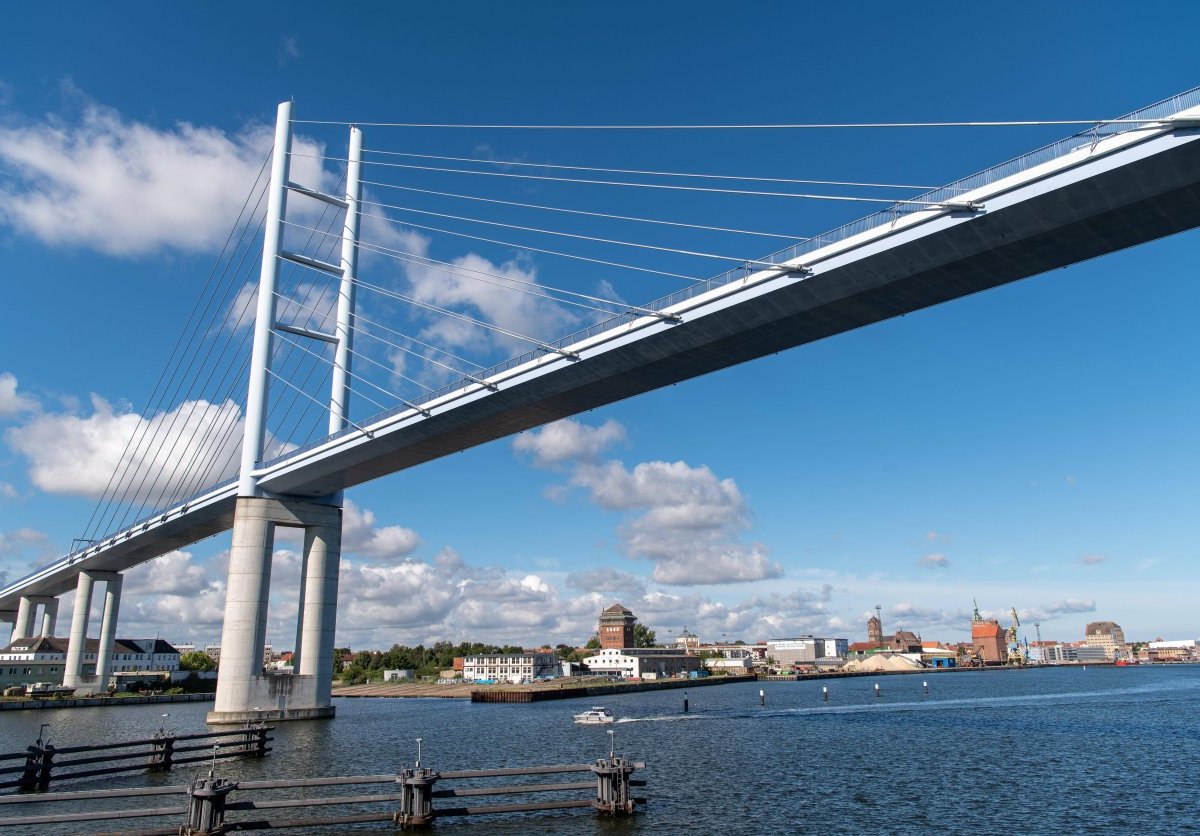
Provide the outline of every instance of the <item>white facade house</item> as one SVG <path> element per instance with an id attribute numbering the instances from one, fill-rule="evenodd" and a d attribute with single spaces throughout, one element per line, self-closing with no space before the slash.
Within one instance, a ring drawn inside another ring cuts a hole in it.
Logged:
<path id="1" fill-rule="evenodd" d="M 590 673 L 616 675 L 626 678 L 657 678 L 675 676 L 700 669 L 700 658 L 696 655 L 679 653 L 674 648 L 605 648 L 582 660 Z"/>
<path id="2" fill-rule="evenodd" d="M 558 676 L 560 669 L 558 657 L 553 653 L 525 653 L 521 654 L 483 654 L 464 657 L 463 668 L 463 680 L 479 682 L 484 681 L 519 683 L 523 681 Z"/>
<path id="3" fill-rule="evenodd" d="M 0 649 L 0 685 L 30 684 L 36 682 L 62 683 L 64 674 L 67 640 L 53 637 L 31 637 L 18 640 Z M 162 639 L 115 639 L 110 669 L 113 674 L 126 674 L 138 672 L 178 672 L 180 655 L 177 649 Z M 94 676 L 99 642 L 89 638 L 85 644 L 83 659 L 84 674 Z M 105 689 L 109 683 L 96 683 Z"/>
<path id="4" fill-rule="evenodd" d="M 815 663 L 823 661 L 835 661 L 839 663 L 845 660 L 848 653 L 849 641 L 842 638 L 818 638 L 811 635 L 793 638 L 770 640 L 766 642 L 768 657 L 774 659 L 777 664 L 784 665 Z"/>

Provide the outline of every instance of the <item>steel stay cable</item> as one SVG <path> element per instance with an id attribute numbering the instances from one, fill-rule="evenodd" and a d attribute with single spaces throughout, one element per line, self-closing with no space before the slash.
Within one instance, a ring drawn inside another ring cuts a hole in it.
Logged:
<path id="1" fill-rule="evenodd" d="M 146 484 L 146 480 L 152 470 L 157 470 L 156 476 L 162 476 L 162 471 L 155 466 L 166 439 L 171 439 L 170 449 L 166 451 L 165 461 L 171 461 L 174 454 L 188 427 L 188 423 L 196 413 L 197 403 L 200 399 L 199 394 L 193 399 L 193 393 L 199 380 L 198 376 L 190 386 L 171 418 L 171 424 L 165 428 L 164 440 L 159 442 L 151 457 L 150 466 L 144 468 L 142 478 L 133 493 L 133 499 L 118 528 L 123 528 L 133 508 L 133 502 Z M 149 502 L 149 495 L 141 502 L 134 519 L 139 518 L 144 515 L 148 506 L 153 511 L 158 503 L 166 493 L 179 472 L 181 461 L 175 461 L 159 490 L 158 498 L 154 504 Z M 232 334 L 227 332 L 216 364 L 209 366 L 208 376 L 201 388 L 202 391 L 211 381 L 218 363 L 222 364 L 232 342 Z M 242 275 L 246 259 L 251 250 L 247 248 L 243 251 L 241 260 L 227 289 L 224 298 L 228 298 L 228 294 L 233 290 L 238 277 Z M 174 433 L 175 427 L 183 411 L 183 404 L 191 400 L 191 407 L 178 435 Z M 214 340 L 206 340 L 207 346 L 204 358 L 201 362 L 202 368 L 213 352 Z M 187 439 L 187 444 L 191 445 L 200 429 L 200 425 L 194 425 Z M 251 243 L 255 239 L 265 220 L 264 215 L 251 239 Z M 212 322 L 215 323 L 216 319 L 224 305 L 224 299 L 221 307 L 214 311 Z M 236 360 L 236 356 L 225 366 L 226 370 L 222 377 L 226 376 L 229 368 Z M 261 205 L 262 194 L 258 203 Z M 250 228 L 247 223 L 246 229 Z"/>
<path id="2" fill-rule="evenodd" d="M 484 370 L 485 367 L 470 360 L 459 356 L 445 349 L 419 340 L 380 323 L 375 322 L 356 313 L 355 319 L 356 325 L 361 322 L 379 328 L 400 338 L 422 346 L 438 352 L 460 362 L 474 367 L 479 370 Z M 293 299 L 292 301 L 304 308 L 316 311 L 309 306 L 301 304 Z M 461 373 L 461 371 L 450 366 L 442 366 L 457 373 Z M 416 354 L 424 358 L 425 355 Z"/>
<path id="3" fill-rule="evenodd" d="M 473 273 L 506 282 L 549 290 L 566 295 L 574 296 L 618 308 L 625 312 L 638 312 L 646 315 L 663 316 L 659 311 L 564 289 L 554 286 L 514 278 L 438 260 L 407 251 L 361 240 L 356 242 L 356 246 L 369 252 L 428 267 L 458 273 Z M 473 276 L 464 276 L 494 286 L 503 287 L 564 304 L 572 305 L 601 313 L 612 313 L 612 311 L 557 298 L 546 294 L 523 290 L 517 287 L 477 279 Z M 309 228 L 297 225 L 301 229 Z"/>
<path id="4" fill-rule="evenodd" d="M 420 381 L 402 374 L 369 356 L 351 348 L 347 350 L 351 355 L 378 367 L 388 373 L 394 376 L 411 383 L 423 389 L 427 392 L 432 392 L 433 388 L 426 385 Z M 276 293 L 279 298 L 288 299 L 280 294 Z M 392 345 L 396 348 L 400 347 Z"/>
<path id="5" fill-rule="evenodd" d="M 356 279 L 351 281 L 358 286 L 417 306 L 456 319 L 524 341 L 540 348 L 545 351 L 571 357 L 570 353 L 537 339 L 509 330 L 497 325 L 473 318 L 467 315 L 424 302 L 397 292 Z"/>
<path id="6" fill-rule="evenodd" d="M 809 193 L 778 192 L 694 186 L 642 183 L 581 178 L 573 178 L 503 172 L 483 171 L 385 162 L 374 160 L 362 160 L 363 164 L 383 167 L 436 172 L 568 183 L 663 190 L 801 199 L 846 202 L 862 202 L 891 205 L 904 204 L 938 206 L 936 202 L 896 198 L 877 198 L 841 195 L 825 195 Z M 339 158 L 319 155 L 298 155 L 324 160 L 339 161 Z M 363 180 L 363 185 L 379 185 L 373 181 Z"/>
<path id="7" fill-rule="evenodd" d="M 327 358 L 308 349 L 291 339 L 286 333 L 277 332 L 277 335 L 297 348 L 327 363 L 331 363 L 334 368 L 342 369 L 349 377 L 359 380 L 363 383 L 395 399 L 401 403 L 422 412 L 426 411 L 391 391 L 379 386 L 368 379 L 346 368 L 342 368 L 335 359 Z M 386 411 L 389 407 L 367 398 L 372 403 Z"/>
<path id="8" fill-rule="evenodd" d="M 171 459 L 195 411 L 199 395 L 193 396 L 201 378 L 198 371 L 182 397 L 178 399 L 178 405 L 171 415 L 170 425 L 164 420 L 158 423 L 147 447 L 141 448 L 138 452 L 140 459 L 152 450 L 149 467 L 143 457 L 142 477 L 136 486 L 129 482 L 121 504 L 128 503 L 120 523 L 116 523 L 118 529 L 123 528 L 130 514 L 136 510 L 135 519 L 142 515 L 149 504 L 149 493 L 139 504 L 137 498 L 141 492 L 151 471 L 156 471 L 156 476 L 161 476 L 163 470 L 155 466 L 166 439 L 170 438 L 183 412 L 183 405 L 190 400 L 191 406 L 180 433 L 174 436 L 171 447 L 167 454 L 167 460 Z M 216 322 L 234 285 L 241 274 L 249 248 L 243 248 L 241 258 L 222 297 L 222 305 L 215 308 L 209 320 L 209 329 Z M 229 339 L 226 337 L 216 363 L 208 366 L 208 378 L 201 386 L 201 390 L 209 384 L 218 365 L 224 364 L 229 347 Z M 159 490 L 159 499 L 164 495 L 180 466 L 177 460 Z M 211 339 L 202 339 L 205 345 L 204 356 L 200 366 L 202 371 L 213 351 L 215 341 Z M 246 240 L 246 232 L 250 227 L 248 222 L 243 228 L 239 245 Z M 188 440 L 189 445 L 194 438 L 200 427 L 194 426 Z M 199 348 L 193 355 L 192 363 L 201 358 Z M 262 194 L 255 208 L 255 213 L 261 202 Z M 150 491 L 154 490 L 152 481 Z"/>
<path id="9" fill-rule="evenodd" d="M 164 428 L 165 421 L 154 422 L 149 415 L 159 415 L 168 396 L 164 389 L 163 396 L 139 423 L 142 440 L 133 450 L 127 449 L 124 455 L 123 472 L 117 481 L 105 510 L 97 522 L 96 535 L 109 526 L 116 525 L 118 531 L 122 525 L 116 521 L 121 513 L 122 522 L 128 519 L 128 515 L 135 506 L 137 493 L 145 483 L 146 473 L 144 469 L 138 488 L 133 489 L 133 480 L 137 478 L 137 473 L 131 469 L 135 462 L 143 463 L 146 452 L 156 444 Z M 231 282 L 235 282 L 240 273 L 241 263 L 230 273 L 237 252 L 241 250 L 243 262 L 245 257 L 246 232 L 250 227 L 250 221 L 260 206 L 265 190 L 264 186 L 253 211 L 245 221 L 245 203 L 235 231 L 239 230 L 237 247 L 227 260 L 221 274 L 221 281 L 226 284 L 222 299 L 227 298 Z M 184 376 L 188 376 L 200 353 L 199 344 L 207 343 L 208 354 L 212 353 L 212 341 L 201 338 L 197 341 L 188 361 L 188 369 Z M 204 324 L 205 331 L 209 330 L 220 313 L 220 306 L 212 309 Z M 181 390 L 184 378 L 177 377 L 170 398 L 171 402 L 175 402 Z M 198 375 L 190 380 L 187 388 L 188 396 L 192 393 L 199 379 Z M 218 298 L 215 290 L 205 310 Z M 177 419 L 181 410 L 177 409 L 171 419 Z M 201 329 L 198 325 L 192 332 L 199 335 Z M 261 181 L 262 169 L 258 180 Z"/>
<path id="10" fill-rule="evenodd" d="M 417 209 L 391 204 L 375 204 L 385 208 L 467 222 L 569 238 L 597 243 L 610 244 L 682 255 L 720 260 L 727 262 L 772 265 L 749 258 L 728 256 L 618 240 L 532 227 Z M 412 225 L 404 221 L 389 218 L 385 215 L 366 215 L 366 217 L 376 217 L 398 225 Z M 360 210 L 359 215 L 364 216 Z"/>
<path id="11" fill-rule="evenodd" d="M 371 216 L 387 222 L 428 231 L 432 231 L 509 247 L 514 249 L 551 255 L 628 270 L 681 279 L 692 282 L 698 282 L 702 280 L 692 276 L 593 258 L 569 253 L 513 243 L 415 223 L 399 221 L 382 216 Z"/>
<path id="12" fill-rule="evenodd" d="M 427 189 L 396 184 L 370 183 L 375 186 L 432 195 L 526 208 L 619 220 L 654 224 L 708 231 L 712 231 L 783 239 L 798 242 L 804 242 L 812 239 L 807 237 L 712 226 L 638 217 L 527 203 Z M 384 205 L 376 202 L 363 199 L 358 202 L 363 205 L 379 206 Z"/>
<path id="13" fill-rule="evenodd" d="M 363 152 L 391 156 L 505 166 L 546 168 L 551 169 L 652 176 L 743 181 L 791 183 L 796 184 L 915 190 L 933 190 L 939 186 L 877 183 L 735 175 L 714 175 L 710 174 L 611 168 L 501 160 L 437 155 L 363 148 Z"/>
<path id="14" fill-rule="evenodd" d="M 184 488 L 191 488 L 191 472 L 199 455 L 213 435 L 221 432 L 213 427 L 208 438 L 202 438 L 198 444 L 193 445 L 198 429 L 194 429 L 187 442 L 187 446 L 192 448 L 192 456 L 185 466 L 181 478 L 176 479 L 176 471 L 172 471 L 170 482 L 175 481 L 175 489 L 164 503 L 166 484 L 154 504 L 160 507 L 169 507 L 174 505 L 178 499 L 193 492 Z M 218 362 L 222 362 L 234 340 L 234 336 L 246 318 L 252 296 L 248 293 L 232 329 L 222 326 L 225 332 L 224 343 Z M 234 368 L 238 354 L 235 353 L 231 362 L 224 364 L 220 379 L 215 388 L 218 392 L 224 387 L 230 371 Z M 248 268 L 252 269 L 256 261 L 250 260 L 247 264 L 247 259 L 252 250 L 246 249 L 237 270 L 237 277 L 245 276 Z M 232 393 L 231 389 L 223 392 L 215 401 L 209 400 L 211 404 L 221 405 L 231 400 L 240 408 L 242 406 L 230 397 Z M 264 212 L 251 239 L 256 241 L 264 226 L 266 218 Z M 244 349 L 249 333 L 243 335 L 238 351 Z M 211 370 L 203 388 L 207 388 L 213 377 Z M 238 286 L 238 294 L 245 285 L 245 277 Z M 230 306 L 236 302 L 236 295 Z"/>
<path id="15" fill-rule="evenodd" d="M 170 504 L 174 504 L 175 499 L 187 495 L 183 489 L 185 485 L 190 486 L 191 479 L 188 475 L 191 469 L 191 465 L 195 459 L 195 455 L 193 454 L 192 460 L 184 471 L 184 476 L 175 487 L 174 494 Z M 218 459 L 228 443 L 230 433 L 227 429 L 221 436 L 221 444 L 213 448 L 209 456 L 210 461 L 209 466 L 205 468 L 205 473 L 210 470 L 214 459 Z M 242 312 L 234 329 L 234 332 L 239 329 L 245 318 L 245 315 L 252 297 L 248 295 L 246 300 L 243 304 Z M 164 488 L 170 485 L 171 481 L 174 481 L 179 468 L 178 462 L 166 481 Z M 255 234 L 255 238 L 265 223 L 265 216 L 261 219 Z M 249 331 L 242 337 L 241 348 L 244 349 L 249 335 Z M 328 206 L 323 211 L 318 223 L 323 222 L 329 210 Z M 295 274 L 297 268 L 293 268 L 285 280 Z M 172 450 L 178 445 L 180 438 L 176 437 Z M 192 435 L 189 439 L 189 444 L 195 439 L 195 429 Z M 228 375 L 228 367 L 222 378 L 223 381 Z M 226 349 L 232 336 L 226 338 Z M 143 513 L 147 506 L 144 502 L 141 507 Z M 228 394 L 220 402 L 222 403 L 229 398 Z M 237 377 L 231 382 L 231 386 L 237 382 Z M 236 427 L 237 423 L 235 420 L 230 426 Z M 160 499 L 166 491 L 160 491 Z M 196 448 L 194 452 L 198 452 L 200 448 Z M 310 236 L 310 243 L 313 237 Z M 239 409 L 239 418 L 241 417 Z M 201 447 L 204 445 L 202 441 Z M 122 526 L 125 524 L 123 520 Z M 253 266 L 253 261 L 250 265 Z M 261 203 L 261 196 L 259 202 Z"/>
<path id="16" fill-rule="evenodd" d="M 204 297 L 218 266 L 224 258 L 229 245 L 242 222 L 246 207 L 257 189 L 271 156 L 269 152 L 259 170 L 256 180 L 248 191 L 242 207 L 223 245 L 222 249 L 210 270 L 205 286 L 195 304 L 189 320 L 193 317 L 200 306 L 200 302 Z M 122 462 L 129 451 L 137 432 L 131 436 L 124 449 L 116 467 L 111 475 L 103 493 L 85 527 L 83 540 L 87 540 L 92 533 L 92 526 L 96 519 L 97 512 L 107 516 L 106 498 Z M 143 419 L 150 414 L 150 409 L 156 409 L 161 403 L 161 398 L 156 404 L 155 397 L 184 341 L 184 334 L 187 330 L 186 324 L 179 336 L 166 365 L 161 373 L 148 401 L 147 411 L 143 414 Z M 139 425 L 139 430 L 144 426 L 144 422 Z"/>
<path id="17" fill-rule="evenodd" d="M 597 125 L 593 124 L 489 124 L 417 123 L 315 120 L 291 120 L 293 124 L 338 125 L 365 127 L 433 128 L 444 129 L 595 130 L 769 130 L 913 128 L 970 127 L 1011 127 L 1122 124 L 1151 124 L 1162 120 L 1118 118 L 1114 119 L 1079 120 L 950 121 L 910 122 L 814 123 L 687 124 L 664 125 L 638 124 Z"/>
<path id="18" fill-rule="evenodd" d="M 330 406 L 322 403 L 274 372 L 269 368 L 266 369 L 267 374 L 283 383 L 287 386 L 327 411 L 332 412 Z M 368 431 L 349 419 L 345 419 L 351 426 L 369 436 L 371 435 Z M 371 400 L 358 393 L 354 393 L 368 400 Z"/>
<path id="19" fill-rule="evenodd" d="M 543 287 L 560 293 L 592 299 L 611 305 L 629 313 L 640 311 L 646 315 L 663 316 L 659 312 L 648 309 L 641 309 L 618 302 L 600 299 L 554 287 L 516 279 L 509 279 L 480 271 L 459 268 L 436 261 L 422 261 L 420 256 L 390 252 L 386 248 L 363 241 L 361 245 L 367 251 L 405 262 L 444 272 L 461 275 L 465 278 L 499 288 L 516 291 L 530 296 L 585 309 L 593 312 L 611 315 L 615 311 L 561 298 L 501 282 L 508 280 L 521 285 Z M 491 281 L 481 276 L 493 276 L 501 281 Z M 468 275 L 475 272 L 481 275 Z"/>

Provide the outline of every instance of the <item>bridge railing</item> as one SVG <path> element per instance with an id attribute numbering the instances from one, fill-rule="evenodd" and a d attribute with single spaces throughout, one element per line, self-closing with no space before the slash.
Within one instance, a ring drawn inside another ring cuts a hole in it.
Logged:
<path id="1" fill-rule="evenodd" d="M 929 208 L 926 204 L 950 202 L 965 193 L 1023 172 L 1068 154 L 1083 145 L 1143 127 L 1137 123 L 1151 123 L 1200 104 L 1200 87 L 1196 87 L 1108 122 L 1101 122 L 1090 128 L 917 196 L 909 203 L 899 202 L 812 238 L 781 249 L 762 258 L 760 262 L 782 263 L 801 258 L 808 253 L 896 221 L 898 217 Z M 641 307 L 662 310 L 743 278 L 763 268 L 749 265 L 741 266 L 647 303 Z M 639 313 L 623 313 L 603 320 L 549 343 L 553 347 L 564 348 L 641 318 Z M 543 350 L 531 350 L 490 367 L 475 376 L 486 379 L 544 356 Z M 357 430 L 351 427 L 262 462 L 264 467 L 280 463 Z M 473 385 L 470 380 L 463 378 L 412 400 L 416 404 L 425 404 Z M 374 423 L 409 410 L 409 406 L 400 406 L 368 418 L 362 424 Z"/>

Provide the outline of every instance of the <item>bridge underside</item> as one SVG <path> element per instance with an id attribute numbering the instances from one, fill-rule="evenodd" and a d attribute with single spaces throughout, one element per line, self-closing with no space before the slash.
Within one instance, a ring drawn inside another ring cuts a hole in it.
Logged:
<path id="1" fill-rule="evenodd" d="M 673 327 L 552 372 L 507 391 L 501 391 L 340 450 L 336 456 L 280 466 L 262 477 L 263 487 L 282 494 L 321 496 L 518 432 L 704 374 L 964 296 L 1200 226 L 1200 142 L 1190 142 L 1165 151 L 906 243 L 892 245 L 801 281 Z"/>

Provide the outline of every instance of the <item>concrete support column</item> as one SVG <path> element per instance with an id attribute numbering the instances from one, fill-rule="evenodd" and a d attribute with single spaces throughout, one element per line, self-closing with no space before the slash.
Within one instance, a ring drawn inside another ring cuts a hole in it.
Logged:
<path id="1" fill-rule="evenodd" d="M 116 572 L 106 577 L 106 587 L 96 664 L 97 690 L 106 691 L 109 686 L 109 680 L 113 670 L 113 659 L 122 583 L 122 576 Z"/>
<path id="2" fill-rule="evenodd" d="M 56 629 L 56 625 L 59 607 L 59 602 L 57 598 L 51 598 L 44 603 L 42 621 L 40 635 L 44 637 L 53 637 Z"/>
<path id="3" fill-rule="evenodd" d="M 341 526 L 339 513 L 338 525 L 316 525 L 305 528 L 301 613 L 302 632 L 297 646 L 301 662 L 294 670 L 297 674 L 314 676 L 316 681 L 316 697 L 319 704 L 329 704 L 333 666 L 336 615 L 340 559 Z"/>
<path id="4" fill-rule="evenodd" d="M 17 610 L 2 610 L 0 613 L 0 624 L 6 624 L 10 625 L 7 634 L 0 627 L 0 636 L 6 636 L 5 645 L 11 644 L 13 640 L 13 630 L 17 616 Z"/>
<path id="5" fill-rule="evenodd" d="M 86 646 L 86 637 L 94 580 L 91 574 L 81 571 L 78 577 L 71 629 L 65 661 L 63 685 L 78 688 L 82 683 L 82 664 Z"/>
<path id="6" fill-rule="evenodd" d="M 30 637 L 32 630 L 32 622 L 36 605 L 30 597 L 22 596 L 19 601 L 17 616 L 12 633 L 12 640 L 16 640 Z"/>
<path id="7" fill-rule="evenodd" d="M 242 497 L 237 500 L 228 569 L 227 592 L 221 641 L 218 682 L 213 713 L 243 712 L 254 709 L 256 695 L 254 682 L 263 675 L 263 659 L 275 523 L 271 515 L 273 500 Z"/>
<path id="8" fill-rule="evenodd" d="M 236 505 L 215 704 L 206 721 L 217 724 L 333 717 L 330 695 L 342 513 L 339 507 L 299 499 L 240 496 Z M 299 667 L 294 674 L 267 673 L 263 668 L 274 531 L 276 525 L 306 529 L 297 646 Z"/>

